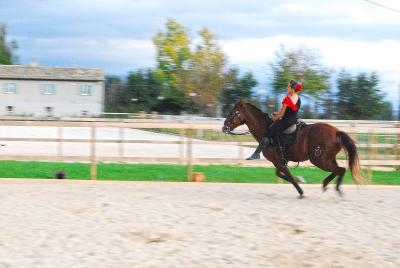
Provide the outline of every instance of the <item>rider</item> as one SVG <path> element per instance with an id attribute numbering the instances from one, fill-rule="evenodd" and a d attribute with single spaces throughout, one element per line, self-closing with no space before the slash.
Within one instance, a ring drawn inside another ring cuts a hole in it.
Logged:
<path id="1" fill-rule="evenodd" d="M 271 137 L 276 137 L 283 131 L 291 125 L 296 124 L 297 120 L 297 115 L 299 108 L 300 110 L 301 103 L 300 99 L 297 93 L 302 90 L 302 84 L 294 80 L 290 80 L 287 87 L 287 91 L 288 95 L 283 99 L 282 103 L 282 107 L 280 111 L 272 113 L 272 118 L 273 122 L 266 130 L 264 136 L 255 151 L 247 160 L 260 159 L 260 154 L 266 146 L 271 143 Z M 283 149 L 280 145 L 278 146 L 280 157 L 280 163 L 282 166 L 286 166 L 287 162 L 283 154 Z"/>

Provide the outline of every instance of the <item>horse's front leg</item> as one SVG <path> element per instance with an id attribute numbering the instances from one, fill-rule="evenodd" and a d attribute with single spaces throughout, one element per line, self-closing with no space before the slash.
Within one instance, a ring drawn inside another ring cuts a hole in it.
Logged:
<path id="1" fill-rule="evenodd" d="M 293 184 L 293 185 L 296 189 L 298 192 L 300 196 L 299 197 L 300 199 L 303 198 L 304 193 L 302 189 L 299 185 L 297 181 L 291 174 L 288 168 L 280 166 L 279 163 L 274 163 L 274 164 L 276 168 L 276 175 L 281 178 Z"/>

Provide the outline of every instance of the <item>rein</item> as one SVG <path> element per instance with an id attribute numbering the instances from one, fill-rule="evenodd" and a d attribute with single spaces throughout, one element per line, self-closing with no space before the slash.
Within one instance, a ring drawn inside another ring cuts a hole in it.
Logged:
<path id="1" fill-rule="evenodd" d="M 247 131 L 240 133 L 235 133 L 230 130 L 229 129 L 228 134 L 233 135 L 239 136 L 242 135 L 247 135 L 251 134 L 251 131 Z M 246 123 L 240 116 L 240 112 L 238 109 L 235 113 L 235 114 L 238 118 L 240 121 L 241 125 L 245 124 Z M 252 130 L 254 131 L 258 130 L 262 128 L 262 126 L 260 127 Z"/>

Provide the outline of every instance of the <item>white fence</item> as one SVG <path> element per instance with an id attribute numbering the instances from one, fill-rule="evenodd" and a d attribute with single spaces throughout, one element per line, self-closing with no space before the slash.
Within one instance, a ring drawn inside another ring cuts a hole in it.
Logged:
<path id="1" fill-rule="evenodd" d="M 0 141 L 4 146 L 0 150 L 0 159 L 5 160 L 67 161 L 91 162 L 91 178 L 96 179 L 96 162 L 152 163 L 173 163 L 186 164 L 188 168 L 188 177 L 191 177 L 191 164 L 234 164 L 258 166 L 272 166 L 264 160 L 250 161 L 243 160 L 253 149 L 258 144 L 253 141 L 212 141 L 194 137 L 195 132 L 210 131 L 220 132 L 223 123 L 222 119 L 192 118 L 132 119 L 65 118 L 49 119 L 6 117 L 0 119 L 0 126 L 3 130 L 0 136 Z M 324 120 L 324 122 L 329 123 L 349 133 L 357 140 L 361 134 L 365 135 L 364 140 L 359 142 L 358 147 L 366 152 L 362 153 L 361 165 L 366 166 L 400 166 L 400 122 L 368 121 L 352 121 Z M 43 133 L 52 131 L 52 135 L 28 135 L 7 133 L 7 129 L 26 128 L 25 130 L 43 128 Z M 154 134 L 154 129 L 163 130 L 171 129 L 179 130 L 176 135 Z M 138 135 L 131 132 L 139 129 L 149 129 L 153 132 L 142 132 Z M 53 146 L 55 150 L 42 152 L 43 146 L 47 148 Z M 84 147 L 88 149 L 86 154 L 76 154 Z M 72 129 L 79 129 L 71 136 L 67 135 Z M 27 151 L 25 146 L 33 146 L 32 151 Z M 310 162 L 303 162 L 301 166 L 310 166 Z M 306 120 L 307 123 L 315 123 L 319 120 Z M 35 148 L 33 144 L 40 144 L 41 148 Z M 115 152 L 110 154 L 110 145 Z M 86 133 L 81 132 L 80 129 L 87 129 Z M 339 161 L 344 166 L 345 159 Z M 107 151 L 101 147 L 108 147 Z M 105 130 L 108 134 L 104 135 Z"/>

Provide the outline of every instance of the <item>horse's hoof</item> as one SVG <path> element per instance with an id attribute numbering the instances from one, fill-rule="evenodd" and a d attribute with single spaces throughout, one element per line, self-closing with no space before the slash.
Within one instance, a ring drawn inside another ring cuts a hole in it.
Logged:
<path id="1" fill-rule="evenodd" d="M 343 192 L 339 189 L 337 187 L 336 191 L 338 195 L 342 198 L 343 198 Z"/>
<path id="2" fill-rule="evenodd" d="M 245 159 L 248 160 L 256 160 L 260 159 L 260 155 L 253 155 L 247 158 Z"/>
<path id="3" fill-rule="evenodd" d="M 329 188 L 327 186 L 323 186 L 322 189 L 323 192 L 326 192 Z"/>
<path id="4" fill-rule="evenodd" d="M 306 197 L 302 194 L 301 193 L 298 197 L 298 199 L 304 199 Z"/>

